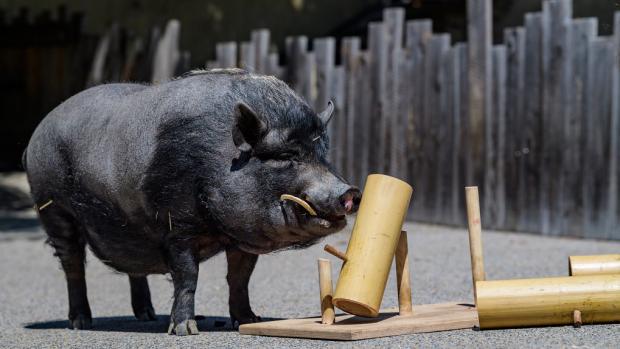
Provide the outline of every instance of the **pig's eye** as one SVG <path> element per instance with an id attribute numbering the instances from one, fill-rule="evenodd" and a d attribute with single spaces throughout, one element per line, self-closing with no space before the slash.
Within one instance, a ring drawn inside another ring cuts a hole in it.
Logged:
<path id="1" fill-rule="evenodd" d="M 282 152 L 284 153 L 280 153 L 273 157 L 276 159 L 279 160 L 292 160 L 295 156 L 295 154 L 291 152 Z"/>

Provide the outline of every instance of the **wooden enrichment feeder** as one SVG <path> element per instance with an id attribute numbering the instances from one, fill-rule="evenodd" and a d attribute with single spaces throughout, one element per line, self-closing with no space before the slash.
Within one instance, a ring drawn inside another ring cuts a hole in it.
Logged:
<path id="1" fill-rule="evenodd" d="M 367 177 L 363 196 L 346 253 L 342 252 L 330 245 L 325 245 L 325 251 L 340 259 L 343 263 L 336 289 L 332 296 L 330 260 L 318 259 L 321 317 L 282 320 L 241 325 L 239 330 L 241 334 L 344 340 L 355 340 L 416 333 L 472 328 L 477 325 L 477 315 L 473 305 L 460 302 L 420 305 L 412 305 L 409 266 L 407 233 L 401 230 L 413 190 L 407 183 L 392 177 L 374 174 Z M 395 258 L 398 299 L 398 309 L 379 310 L 393 259 Z M 334 306 L 353 315 L 334 315 Z"/>
<path id="2" fill-rule="evenodd" d="M 401 233 L 401 229 L 407 212 L 413 188 L 407 183 L 395 178 L 383 175 L 374 174 L 368 176 L 357 218 L 350 239 L 346 254 L 346 261 L 343 266 L 338 281 L 333 301 L 335 306 L 348 313 L 365 317 L 378 317 L 380 307 L 392 262 Z"/>
<path id="3" fill-rule="evenodd" d="M 478 192 L 477 187 L 466 187 L 466 196 L 474 288 L 480 328 L 484 329 L 572 324 L 578 327 L 585 324 L 620 322 L 620 273 L 613 273 L 620 258 L 612 256 L 592 256 L 570 257 L 569 262 L 572 276 L 562 277 L 485 281 L 483 264 Z"/>
<path id="4" fill-rule="evenodd" d="M 574 256 L 569 256 L 569 275 L 573 276 L 590 275 L 620 274 L 620 254 L 611 254 L 607 255 Z"/>

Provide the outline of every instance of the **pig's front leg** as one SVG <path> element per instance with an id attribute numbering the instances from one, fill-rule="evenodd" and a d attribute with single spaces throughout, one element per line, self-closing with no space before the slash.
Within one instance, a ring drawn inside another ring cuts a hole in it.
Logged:
<path id="1" fill-rule="evenodd" d="M 248 284 L 258 258 L 258 255 L 247 253 L 235 248 L 227 248 L 226 253 L 228 266 L 227 277 L 229 288 L 229 310 L 232 324 L 236 328 L 242 324 L 256 322 L 260 321 L 260 317 L 256 316 L 251 309 L 248 292 Z"/>
<path id="2" fill-rule="evenodd" d="M 195 314 L 194 301 L 197 284 L 199 267 L 197 262 L 190 248 L 186 246 L 172 244 L 169 248 L 169 262 L 174 288 L 174 301 L 171 313 L 170 322 L 168 333 L 183 336 L 199 333 L 195 319 Z"/>

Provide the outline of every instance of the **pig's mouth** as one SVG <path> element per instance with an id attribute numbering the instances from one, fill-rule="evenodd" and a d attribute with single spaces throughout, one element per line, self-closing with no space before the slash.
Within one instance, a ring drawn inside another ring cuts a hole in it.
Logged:
<path id="1" fill-rule="evenodd" d="M 306 200 L 306 202 L 317 215 L 310 214 L 308 210 L 298 203 L 290 201 L 282 201 L 280 202 L 287 225 L 291 226 L 291 218 L 294 218 L 300 228 L 311 233 L 321 235 L 327 235 L 338 231 L 346 226 L 346 216 L 342 214 L 334 214 L 320 211 L 311 201 Z M 285 207 L 289 207 L 288 211 Z"/>

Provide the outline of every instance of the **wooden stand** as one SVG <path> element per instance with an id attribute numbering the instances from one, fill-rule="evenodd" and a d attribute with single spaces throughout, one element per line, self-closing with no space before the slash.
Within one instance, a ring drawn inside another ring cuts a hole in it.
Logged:
<path id="1" fill-rule="evenodd" d="M 330 318 L 330 306 L 324 304 L 324 298 L 331 286 L 331 272 L 329 263 L 319 260 L 319 275 L 321 294 L 321 317 L 282 320 L 241 325 L 239 329 L 240 334 L 270 336 L 324 339 L 335 340 L 356 340 L 417 333 L 442 331 L 471 328 L 478 325 L 477 311 L 473 305 L 459 302 L 422 305 L 412 305 L 408 258 L 407 235 L 403 230 L 400 236 L 395 253 L 399 306 L 398 310 L 394 309 L 388 309 L 379 313 L 377 317 L 369 318 L 346 314 L 336 316 L 334 324 L 329 324 Z M 325 250 L 340 258 L 345 254 L 328 245 Z"/>

